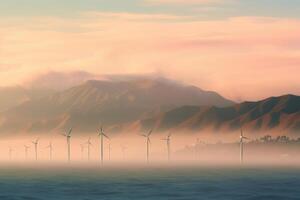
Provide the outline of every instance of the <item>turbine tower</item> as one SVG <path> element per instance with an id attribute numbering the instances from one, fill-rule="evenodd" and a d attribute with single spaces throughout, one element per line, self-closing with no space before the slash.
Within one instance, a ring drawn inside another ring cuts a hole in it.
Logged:
<path id="1" fill-rule="evenodd" d="M 34 144 L 35 150 L 35 159 L 37 162 L 38 158 L 38 146 L 39 138 L 34 141 L 31 142 Z"/>
<path id="2" fill-rule="evenodd" d="M 167 147 L 168 162 L 169 160 L 170 162 L 170 153 L 171 155 L 170 147 L 171 133 L 169 133 L 167 137 L 163 139 L 162 140 L 166 141 Z"/>
<path id="3" fill-rule="evenodd" d="M 108 151 L 109 160 L 110 162 L 111 158 L 111 143 L 109 142 L 108 150 L 109 152 Z"/>
<path id="4" fill-rule="evenodd" d="M 49 159 L 51 162 L 52 158 L 52 154 L 53 150 L 52 142 L 50 142 L 48 146 L 45 148 L 49 148 Z"/>
<path id="5" fill-rule="evenodd" d="M 146 139 L 147 153 L 146 151 L 147 155 L 147 162 L 149 162 L 149 147 L 151 143 L 150 138 L 150 137 L 152 133 L 152 129 L 151 129 L 148 134 L 141 134 L 141 136 L 146 138 Z"/>
<path id="6" fill-rule="evenodd" d="M 87 150 L 88 156 L 88 160 L 90 160 L 90 147 L 92 144 L 90 140 L 92 139 L 90 137 L 87 141 Z"/>
<path id="7" fill-rule="evenodd" d="M 244 154 L 243 156 L 244 152 L 244 139 L 247 140 L 248 140 L 250 139 L 244 136 L 243 135 L 243 131 L 241 128 L 240 139 L 240 163 L 243 164 L 244 160 Z"/>
<path id="8" fill-rule="evenodd" d="M 102 165 L 103 163 L 103 157 L 104 159 L 103 155 L 104 151 L 103 152 L 104 147 L 103 142 L 104 137 L 108 139 L 111 139 L 104 133 L 103 128 L 101 125 L 100 132 L 99 131 L 98 135 L 100 138 L 100 150 L 101 158 L 100 156 L 101 162 Z"/>
<path id="9" fill-rule="evenodd" d="M 69 132 L 68 132 L 64 134 L 61 134 L 66 137 L 67 141 L 68 156 L 68 161 L 70 164 L 71 158 L 71 149 L 70 142 L 72 130 L 72 128 L 70 128 Z"/>
<path id="10" fill-rule="evenodd" d="M 24 145 L 25 157 L 26 161 L 28 158 L 28 150 L 30 147 L 26 145 Z"/>

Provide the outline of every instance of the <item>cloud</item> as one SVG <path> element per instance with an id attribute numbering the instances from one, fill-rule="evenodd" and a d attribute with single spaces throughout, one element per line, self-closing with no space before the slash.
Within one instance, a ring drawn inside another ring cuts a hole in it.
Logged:
<path id="1" fill-rule="evenodd" d="M 34 88 L 42 88 L 46 89 L 63 90 L 84 83 L 85 81 L 92 80 L 104 80 L 108 79 L 103 76 L 86 72 L 84 71 L 69 71 L 65 72 L 53 71 L 49 71 L 49 72 L 38 74 L 33 75 L 26 80 L 25 80 L 23 84 L 27 87 Z"/>
<path id="2" fill-rule="evenodd" d="M 234 0 L 146 0 L 144 1 L 146 4 L 153 5 L 204 5 L 215 4 L 226 3 L 230 2 L 230 3 Z"/>
<path id="3" fill-rule="evenodd" d="M 250 17 L 238 17 L 221 20 L 197 20 L 193 18 L 168 15 L 121 13 L 97 13 L 86 13 L 76 18 L 35 17 L 23 19 L 0 20 L 0 57 L 1 63 L 7 70 L 0 71 L 1 85 L 9 85 L 19 83 L 37 74 L 53 71 L 71 71 L 82 70 L 97 74 L 138 74 L 159 73 L 173 79 L 197 85 L 203 89 L 214 90 L 231 99 L 255 99 L 285 93 L 293 93 L 300 94 L 299 77 L 298 79 L 300 60 L 300 20 L 249 16 Z"/>

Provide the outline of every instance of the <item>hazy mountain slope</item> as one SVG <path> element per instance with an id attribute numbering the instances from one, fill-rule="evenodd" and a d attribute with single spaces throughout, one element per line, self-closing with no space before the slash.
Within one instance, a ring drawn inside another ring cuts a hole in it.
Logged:
<path id="1" fill-rule="evenodd" d="M 84 84 L 72 88 L 43 98 L 27 101 L 22 104 L 3 113 L 1 118 L 0 131 L 28 131 L 32 132 L 41 131 L 51 131 L 59 129 L 64 129 L 73 126 L 78 131 L 94 131 L 98 127 L 100 122 L 108 126 L 131 122 L 143 118 L 151 116 L 155 113 L 164 112 L 177 107 L 185 105 L 207 105 L 226 106 L 234 104 L 214 92 L 204 91 L 196 87 L 183 85 L 163 79 L 157 79 L 153 80 L 147 79 L 142 80 L 120 81 L 88 81 Z"/>
<path id="2" fill-rule="evenodd" d="M 285 96 L 269 98 L 258 102 L 247 102 L 223 108 L 211 106 L 200 107 L 198 106 L 185 106 L 169 111 L 148 119 L 139 121 L 141 129 L 148 129 L 153 126 L 156 130 L 163 131 L 172 129 L 175 130 L 181 130 L 183 129 L 192 131 L 196 131 L 204 129 L 208 129 L 216 131 L 222 131 L 238 129 L 242 126 L 245 128 L 253 130 L 267 130 L 274 129 L 292 131 L 300 130 L 300 96 L 286 95 Z"/>
<path id="3" fill-rule="evenodd" d="M 9 109 L 17 106 L 25 102 L 26 101 L 43 97 L 54 93 L 54 91 L 47 89 L 38 89 L 26 88 L 19 86 L 16 86 L 12 87 L 1 87 L 0 90 L 0 112 L 2 112 Z"/>

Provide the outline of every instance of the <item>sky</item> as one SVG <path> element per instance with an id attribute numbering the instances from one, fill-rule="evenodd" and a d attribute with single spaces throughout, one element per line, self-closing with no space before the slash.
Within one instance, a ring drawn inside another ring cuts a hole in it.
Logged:
<path id="1" fill-rule="evenodd" d="M 0 86 L 9 86 L 23 83 L 28 80 L 48 71 L 61 71 L 65 72 L 80 70 L 98 74 L 156 74 L 198 86 L 204 89 L 216 91 L 222 95 L 235 101 L 254 100 L 291 93 L 300 95 L 300 0 L 294 0 L 116 0 L 12 0 L 0 2 Z"/>

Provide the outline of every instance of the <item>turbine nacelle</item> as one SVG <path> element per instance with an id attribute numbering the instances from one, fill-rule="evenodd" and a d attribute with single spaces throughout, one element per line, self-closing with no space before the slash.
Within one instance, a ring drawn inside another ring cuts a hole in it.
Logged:
<path id="1" fill-rule="evenodd" d="M 100 132 L 99 131 L 98 136 L 103 136 L 108 139 L 110 140 L 110 138 L 104 133 L 103 128 L 101 125 Z"/>
<path id="2" fill-rule="evenodd" d="M 240 139 L 243 139 L 250 140 L 250 138 L 244 136 L 240 136 Z"/>
<path id="3" fill-rule="evenodd" d="M 46 145 L 46 148 L 50 148 L 51 150 L 52 146 L 52 145 L 51 141 L 47 147 Z"/>
<path id="4" fill-rule="evenodd" d="M 240 139 L 241 143 L 244 139 L 246 140 L 250 140 L 250 138 L 244 136 L 243 134 L 243 130 L 241 128 Z"/>
<path id="5" fill-rule="evenodd" d="M 89 138 L 86 143 L 88 145 L 92 145 L 91 140 L 90 142 L 91 138 Z"/>
<path id="6" fill-rule="evenodd" d="M 141 136 L 149 139 L 153 131 L 152 129 L 147 133 L 149 134 L 138 134 Z"/>
<path id="7" fill-rule="evenodd" d="M 160 139 L 168 142 L 171 140 L 171 135 L 173 134 L 169 133 L 166 138 Z"/>
<path id="8" fill-rule="evenodd" d="M 71 135 L 73 128 L 69 128 L 71 129 L 66 133 L 62 133 L 61 135 L 65 136 L 63 137 L 71 138 Z"/>
<path id="9" fill-rule="evenodd" d="M 35 145 L 37 145 L 39 141 L 39 139 L 35 139 L 37 140 L 31 142 Z"/>

